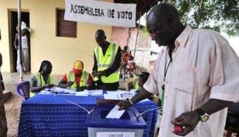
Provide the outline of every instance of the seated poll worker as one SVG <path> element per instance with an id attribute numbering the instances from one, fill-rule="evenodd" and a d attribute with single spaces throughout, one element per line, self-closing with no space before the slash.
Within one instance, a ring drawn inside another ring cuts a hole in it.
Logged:
<path id="1" fill-rule="evenodd" d="M 134 84 L 139 86 L 134 86 L 134 89 L 138 89 L 134 92 L 139 93 L 141 88 L 143 88 L 143 86 L 146 82 L 147 81 L 150 74 L 149 72 L 140 72 L 142 73 L 138 76 L 140 77 L 133 82 L 136 83 L 137 81 L 137 84 Z M 160 106 L 161 105 L 157 103 L 161 103 L 159 101 L 159 99 L 157 95 L 153 95 L 148 98 L 149 99 L 153 101 L 158 105 Z"/>
<path id="2" fill-rule="evenodd" d="M 100 29 L 96 31 L 95 35 L 95 39 L 97 43 L 98 46 L 95 48 L 94 53 L 94 65 L 92 71 L 92 75 L 94 76 L 94 80 L 98 89 L 103 89 L 111 91 L 115 91 L 118 90 L 119 84 L 119 72 L 118 72 L 121 62 L 121 49 L 119 45 L 115 43 L 111 43 L 106 40 L 105 32 L 101 29 Z"/>
<path id="3" fill-rule="evenodd" d="M 149 73 L 147 72 L 141 72 L 141 73 L 138 78 L 135 79 L 135 80 L 128 85 L 130 86 L 129 89 L 136 89 L 136 92 L 140 92 L 139 91 L 143 86 L 144 84 L 147 80 L 149 76 Z"/>
<path id="4" fill-rule="evenodd" d="M 84 69 L 84 65 L 82 61 L 78 60 L 74 62 L 72 70 L 65 74 L 59 83 L 59 87 L 65 88 L 69 88 L 73 90 L 79 91 L 83 91 L 85 89 L 92 89 L 93 87 L 93 79 L 91 75 L 91 74 L 86 71 L 82 70 Z"/>
<path id="5" fill-rule="evenodd" d="M 31 89 L 30 96 L 31 97 L 35 96 L 34 95 L 42 90 L 46 89 L 47 88 L 52 88 L 54 85 L 53 76 L 51 75 L 52 69 L 52 65 L 50 61 L 46 60 L 44 60 L 43 62 L 42 60 L 39 71 L 35 75 L 31 76 L 30 81 L 29 79 Z"/>
<path id="6" fill-rule="evenodd" d="M 164 47 L 159 54 L 154 66 L 154 68 L 140 92 L 129 100 L 120 101 L 118 104 L 120 106 L 119 110 L 126 109 L 130 106 L 135 104 L 141 100 L 146 98 L 154 94 L 159 94 L 164 91 L 164 96 L 161 97 L 163 108 L 163 113 L 158 137 L 176 137 L 180 136 L 191 137 L 222 137 L 226 120 L 227 112 L 227 107 L 234 102 L 239 102 L 239 58 L 226 39 L 216 32 L 210 30 L 200 29 L 193 29 L 189 26 L 184 26 L 181 22 L 176 8 L 167 3 L 161 3 L 152 8 L 146 18 L 146 26 L 152 39 L 155 40 L 158 45 Z"/>

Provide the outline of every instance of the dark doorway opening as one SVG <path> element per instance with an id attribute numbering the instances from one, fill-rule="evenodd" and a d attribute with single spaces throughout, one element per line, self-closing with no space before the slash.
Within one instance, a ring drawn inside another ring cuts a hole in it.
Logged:
<path id="1" fill-rule="evenodd" d="M 11 72 L 17 72 L 16 66 L 17 58 L 17 51 L 14 46 L 14 42 L 15 36 L 17 32 L 16 28 L 18 24 L 18 15 L 17 11 L 10 11 L 10 16 L 11 20 L 10 27 L 11 25 L 10 38 L 10 52 Z M 21 20 L 25 22 L 30 29 L 30 19 L 29 12 L 26 12 L 22 11 L 21 14 Z M 30 65 L 30 72 L 31 70 L 31 47 L 30 42 L 31 44 L 30 39 L 30 34 L 29 36 L 29 52 L 30 62 L 29 67 Z"/>

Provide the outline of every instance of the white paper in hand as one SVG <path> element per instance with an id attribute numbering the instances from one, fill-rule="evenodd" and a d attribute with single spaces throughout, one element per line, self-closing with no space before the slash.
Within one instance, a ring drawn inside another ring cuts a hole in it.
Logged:
<path id="1" fill-rule="evenodd" d="M 115 119 L 119 119 L 123 114 L 125 111 L 126 110 L 119 110 L 118 111 L 119 107 L 117 104 L 108 114 L 106 117 L 107 118 Z"/>

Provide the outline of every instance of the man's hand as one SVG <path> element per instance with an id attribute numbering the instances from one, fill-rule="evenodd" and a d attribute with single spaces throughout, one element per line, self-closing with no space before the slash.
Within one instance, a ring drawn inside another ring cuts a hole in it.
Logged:
<path id="1" fill-rule="evenodd" d="M 76 91 L 84 91 L 85 88 L 86 90 L 86 86 L 80 86 L 82 87 L 78 86 L 76 89 Z"/>
<path id="2" fill-rule="evenodd" d="M 95 72 L 95 76 L 99 78 L 102 78 L 100 77 L 105 76 L 105 72 L 104 71 L 100 71 L 96 73 Z"/>
<path id="3" fill-rule="evenodd" d="M 172 124 L 180 126 L 184 127 L 183 128 L 183 132 L 179 133 L 177 133 L 173 131 L 176 135 L 182 136 L 186 136 L 189 133 L 194 130 L 194 129 L 198 123 L 200 119 L 198 118 L 200 118 L 197 112 L 194 111 L 190 111 L 190 112 L 183 113 L 173 121 L 172 120 Z"/>
<path id="4" fill-rule="evenodd" d="M 138 91 L 140 92 L 136 94 L 129 100 L 124 100 L 120 101 L 117 105 L 120 107 L 119 110 L 126 109 L 132 105 L 137 103 L 139 101 L 149 97 L 153 94 L 149 92 L 143 88 L 140 89 L 142 90 Z"/>
<path id="5" fill-rule="evenodd" d="M 54 84 L 46 84 L 46 86 L 45 84 L 46 88 L 50 88 L 54 87 Z"/>
<path id="6" fill-rule="evenodd" d="M 95 84 L 94 83 L 90 84 L 87 88 L 87 90 L 92 90 L 96 89 Z"/>
<path id="7" fill-rule="evenodd" d="M 95 77 L 97 72 L 95 71 L 93 71 L 92 74 L 93 77 Z"/>
<path id="8" fill-rule="evenodd" d="M 14 46 L 16 50 L 18 50 L 18 46 L 16 45 Z"/>
<path id="9" fill-rule="evenodd" d="M 131 102 L 130 104 L 129 100 L 121 100 L 117 105 L 121 108 L 118 109 L 120 110 L 126 109 L 131 106 Z"/>
<path id="10" fill-rule="evenodd" d="M 67 87 L 69 87 L 73 85 L 74 83 L 74 81 L 70 81 L 68 82 L 67 83 Z"/>

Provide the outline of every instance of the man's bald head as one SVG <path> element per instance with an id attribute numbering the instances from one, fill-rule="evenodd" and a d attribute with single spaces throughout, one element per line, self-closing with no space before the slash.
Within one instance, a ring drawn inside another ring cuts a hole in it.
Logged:
<path id="1" fill-rule="evenodd" d="M 156 40 L 154 41 L 160 46 L 173 45 L 174 42 L 178 36 L 179 36 L 183 29 L 184 28 L 181 22 L 180 21 L 177 10 L 170 4 L 166 3 L 162 3 L 158 5 L 154 6 L 148 15 L 147 16 L 146 21 L 146 25 L 147 29 L 151 36 L 152 40 Z"/>
<path id="2" fill-rule="evenodd" d="M 163 21 L 162 20 L 166 21 L 170 24 L 174 21 L 180 21 L 177 10 L 170 4 L 166 3 L 162 3 L 158 5 L 154 6 L 148 15 L 147 18 L 147 23 L 155 23 L 159 21 Z"/>
<path id="3" fill-rule="evenodd" d="M 95 34 L 95 39 L 97 43 L 100 47 L 103 47 L 104 46 L 106 42 L 106 38 L 104 30 L 100 29 L 98 29 Z"/>
<path id="4" fill-rule="evenodd" d="M 105 39 L 106 35 L 105 37 L 105 33 L 104 30 L 100 29 L 98 29 L 95 34 L 95 38 L 100 40 Z"/>

